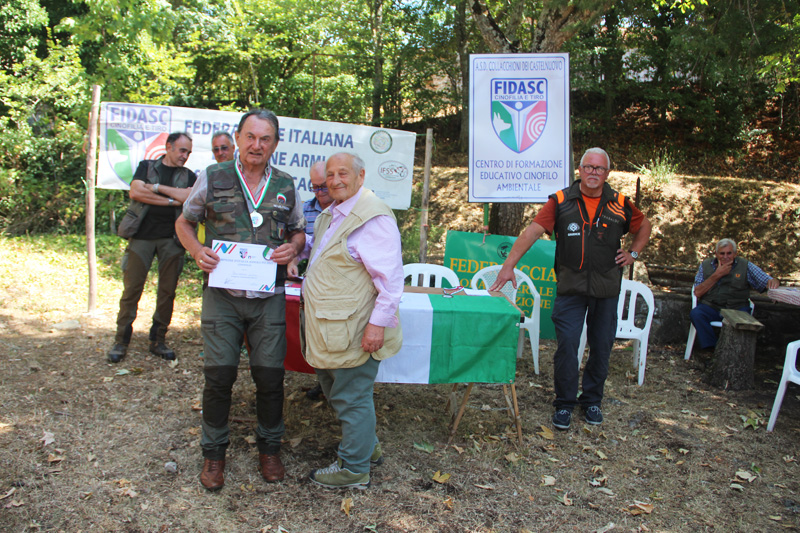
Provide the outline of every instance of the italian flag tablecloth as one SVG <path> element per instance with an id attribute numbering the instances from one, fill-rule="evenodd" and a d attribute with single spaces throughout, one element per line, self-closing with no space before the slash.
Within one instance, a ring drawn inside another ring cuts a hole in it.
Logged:
<path id="1" fill-rule="evenodd" d="M 467 382 L 490 383 L 514 383 L 518 335 L 519 311 L 503 297 L 456 295 L 448 298 L 438 294 L 404 293 L 400 310 L 400 319 L 403 331 L 403 346 L 398 354 L 381 362 L 376 381 L 387 383 L 458 383 Z"/>

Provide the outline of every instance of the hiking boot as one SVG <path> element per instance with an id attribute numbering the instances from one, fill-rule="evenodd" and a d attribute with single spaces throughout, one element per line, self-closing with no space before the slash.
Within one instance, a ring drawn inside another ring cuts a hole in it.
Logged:
<path id="1" fill-rule="evenodd" d="M 165 360 L 170 361 L 175 360 L 176 358 L 175 352 L 171 349 L 163 342 L 157 342 L 155 341 L 150 343 L 149 352 Z"/>
<path id="2" fill-rule="evenodd" d="M 571 424 L 572 412 L 566 409 L 558 409 L 554 414 L 552 418 L 552 423 L 554 427 L 561 430 L 568 430 Z"/>
<path id="3" fill-rule="evenodd" d="M 107 358 L 108 362 L 113 363 L 118 363 L 126 356 L 128 348 L 128 344 L 117 343 L 108 351 Z"/>
<path id="4" fill-rule="evenodd" d="M 601 408 L 598 406 L 594 405 L 587 407 L 584 411 L 585 419 L 586 423 L 593 425 L 598 425 L 602 424 L 603 420 L 603 416 Z"/>
<path id="5" fill-rule="evenodd" d="M 259 471 L 264 479 L 269 483 L 281 481 L 285 478 L 285 469 L 278 455 L 279 454 L 263 454 L 259 453 Z"/>
<path id="6" fill-rule="evenodd" d="M 351 488 L 363 490 L 369 487 L 370 483 L 370 478 L 369 473 L 355 473 L 346 468 L 339 467 L 338 461 L 325 468 L 314 470 L 309 474 L 309 479 L 316 484 L 324 487 L 333 489 L 340 488 Z"/>
<path id="7" fill-rule="evenodd" d="M 203 487 L 210 491 L 215 491 L 221 489 L 224 485 L 224 476 L 225 460 L 212 460 L 205 457 L 204 463 L 200 477 L 200 480 Z"/>
<path id="8" fill-rule="evenodd" d="M 318 382 L 314 387 L 306 391 L 306 397 L 313 401 L 319 401 L 324 399 L 324 395 L 322 391 L 321 384 Z"/>

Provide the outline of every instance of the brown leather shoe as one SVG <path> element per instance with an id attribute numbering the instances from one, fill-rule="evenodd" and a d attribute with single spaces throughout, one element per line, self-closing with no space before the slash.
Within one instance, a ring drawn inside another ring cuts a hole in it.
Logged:
<path id="1" fill-rule="evenodd" d="M 259 470 L 263 478 L 268 482 L 275 482 L 282 481 L 285 476 L 285 469 L 280 459 L 278 454 L 273 455 L 263 454 L 259 454 Z"/>
<path id="2" fill-rule="evenodd" d="M 203 468 L 200 477 L 201 484 L 209 491 L 215 491 L 221 489 L 224 485 L 224 474 L 225 460 L 212 460 L 205 457 Z"/>

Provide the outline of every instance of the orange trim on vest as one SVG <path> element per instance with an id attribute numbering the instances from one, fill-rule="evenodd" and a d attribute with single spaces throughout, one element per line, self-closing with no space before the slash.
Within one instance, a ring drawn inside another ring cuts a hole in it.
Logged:
<path id="1" fill-rule="evenodd" d="M 558 190 L 556 193 L 556 198 L 558 204 L 563 203 L 565 196 L 563 190 Z"/>

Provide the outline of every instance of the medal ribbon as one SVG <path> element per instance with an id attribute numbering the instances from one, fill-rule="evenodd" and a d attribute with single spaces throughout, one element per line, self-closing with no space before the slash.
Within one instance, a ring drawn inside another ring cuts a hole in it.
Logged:
<path id="1" fill-rule="evenodd" d="M 253 210 L 256 211 L 265 197 L 271 178 L 272 170 L 270 166 L 266 179 L 266 183 L 261 192 L 257 201 L 254 197 L 239 167 L 240 163 L 239 160 L 235 166 L 236 173 L 250 202 L 254 206 Z"/>

